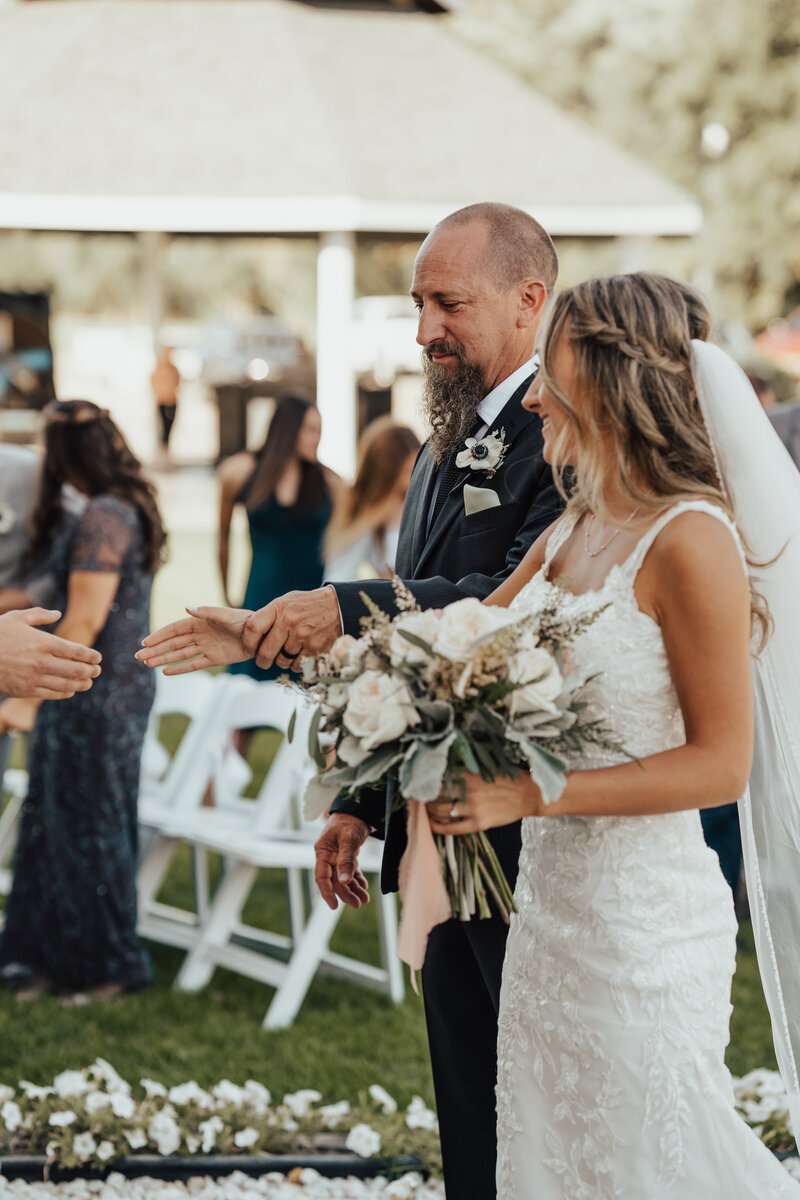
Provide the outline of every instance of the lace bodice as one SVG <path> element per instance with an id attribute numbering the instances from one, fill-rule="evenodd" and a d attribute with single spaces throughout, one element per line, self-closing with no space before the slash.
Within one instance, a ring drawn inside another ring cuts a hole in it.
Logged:
<path id="1" fill-rule="evenodd" d="M 764 1165 L 759 1146 L 733 1112 L 729 1077 L 724 1067 L 736 933 L 731 896 L 715 855 L 704 843 L 697 809 L 664 814 L 627 817 L 542 816 L 524 820 L 519 873 L 503 978 L 498 1067 L 498 1197 L 513 1200 L 543 1195 L 571 1200 L 668 1200 L 722 1195 L 739 1197 L 784 1196 L 784 1172 L 769 1194 L 760 1187 Z M 553 558 L 574 528 L 575 517 L 568 512 L 551 535 L 544 566 L 516 596 L 514 607 L 533 610 L 556 599 L 566 616 L 604 609 L 573 645 L 573 658 L 594 676 L 585 693 L 589 716 L 604 720 L 629 754 L 641 758 L 682 745 L 686 734 L 659 625 L 638 608 L 634 587 L 638 571 L 661 529 L 682 512 L 703 511 L 724 522 L 738 542 L 735 528 L 719 508 L 694 500 L 674 506 L 648 530 L 627 560 L 611 570 L 600 588 L 576 595 L 557 587 L 548 576 Z M 731 1188 L 727 1191 L 705 1151 L 707 1123 L 724 1123 L 723 1144 L 731 1143 Z M 592 747 L 568 764 L 576 770 L 619 762 L 620 755 Z"/>

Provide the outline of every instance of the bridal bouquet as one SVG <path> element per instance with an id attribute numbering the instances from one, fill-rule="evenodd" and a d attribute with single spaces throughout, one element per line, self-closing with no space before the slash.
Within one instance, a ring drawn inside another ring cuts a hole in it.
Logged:
<path id="1" fill-rule="evenodd" d="M 362 636 L 340 636 L 327 654 L 304 662 L 303 686 L 318 703 L 310 728 L 309 746 L 321 772 L 307 786 L 304 815 L 311 821 L 323 813 L 339 791 L 358 798 L 362 790 L 386 785 L 394 797 L 394 807 L 409 806 L 409 831 L 426 804 L 446 794 L 455 803 L 466 794 L 466 773 L 479 774 L 487 783 L 504 774 L 513 777 L 530 771 L 546 802 L 557 801 L 565 784 L 563 753 L 591 742 L 607 747 L 615 745 L 600 722 L 581 719 L 580 691 L 587 681 L 578 670 L 570 670 L 568 650 L 575 637 L 594 621 L 602 609 L 571 621 L 560 616 L 556 605 L 533 614 L 481 604 L 476 598 L 461 599 L 441 610 L 421 610 L 411 592 L 398 578 L 393 581 L 399 613 L 392 619 L 362 594 L 370 615 L 362 620 Z M 434 835 L 451 914 L 465 920 L 491 916 L 490 898 L 506 922 L 514 908 L 513 895 L 487 836 L 481 832 L 456 836 Z M 327 759 L 320 737 L 328 744 Z"/>

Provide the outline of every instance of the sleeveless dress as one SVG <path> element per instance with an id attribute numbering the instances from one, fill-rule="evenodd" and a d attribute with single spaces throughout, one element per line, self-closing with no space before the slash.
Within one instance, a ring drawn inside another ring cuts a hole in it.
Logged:
<path id="1" fill-rule="evenodd" d="M 625 817 L 541 817 L 524 819 L 520 867 L 500 998 L 497 1099 L 499 1200 L 800 1200 L 800 1188 L 734 1110 L 731 1080 L 723 1059 L 728 1040 L 737 929 L 731 895 L 714 853 L 705 844 L 697 809 L 664 815 Z M 561 590 L 547 578 L 551 561 L 574 527 L 576 515 L 567 513 L 550 538 L 544 565 L 515 598 L 513 607 L 532 609 L 556 599 L 566 615 L 584 614 L 609 606 L 574 644 L 574 659 L 597 674 L 587 689 L 588 714 L 604 718 L 629 752 L 641 758 L 684 744 L 684 726 L 659 626 L 637 607 L 634 578 L 659 531 L 679 513 L 702 510 L 734 528 L 721 511 L 702 501 L 677 504 L 649 529 L 627 561 L 612 568 L 601 588 L 576 595 Z M 620 756 L 591 747 L 568 763 L 573 770 L 613 765 Z"/>
<path id="2" fill-rule="evenodd" d="M 252 550 L 252 561 L 243 604 L 243 608 L 256 610 L 265 606 L 274 599 L 292 590 L 311 590 L 319 587 L 323 580 L 323 561 L 322 554 L 323 536 L 331 514 L 331 502 L 327 496 L 322 504 L 311 510 L 303 510 L 294 505 L 289 507 L 280 505 L 273 494 L 266 502 L 247 512 Z M 287 672 L 276 665 L 265 671 L 251 659 L 228 667 L 231 673 L 248 675 L 257 680 L 274 679 Z"/>

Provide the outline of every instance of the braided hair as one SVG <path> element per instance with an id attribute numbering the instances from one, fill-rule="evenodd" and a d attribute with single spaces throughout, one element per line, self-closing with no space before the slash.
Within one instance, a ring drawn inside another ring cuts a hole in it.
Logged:
<path id="1" fill-rule="evenodd" d="M 663 275 L 641 272 L 586 281 L 560 293 L 552 306 L 541 339 L 541 380 L 568 419 L 552 448 L 554 475 L 570 508 L 607 517 L 603 499 L 609 479 L 631 507 L 656 515 L 682 500 L 706 500 L 736 520 L 718 476 L 713 447 L 702 414 L 692 374 L 691 340 L 708 340 L 711 326 L 710 313 L 700 294 L 687 285 Z M 575 378 L 581 397 L 571 396 L 553 375 L 554 349 L 562 336 L 567 338 L 575 357 Z M 751 609 L 763 642 L 769 627 L 768 609 L 751 582 Z M 742 538 L 749 566 L 760 566 L 750 556 Z"/>

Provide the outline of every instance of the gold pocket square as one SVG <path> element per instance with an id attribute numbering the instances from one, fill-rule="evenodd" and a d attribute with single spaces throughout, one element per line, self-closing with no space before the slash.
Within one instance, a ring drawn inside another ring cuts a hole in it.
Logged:
<path id="1" fill-rule="evenodd" d="M 466 483 L 463 490 L 465 511 L 466 516 L 501 505 L 500 499 L 496 492 L 489 488 L 477 487 Z"/>

